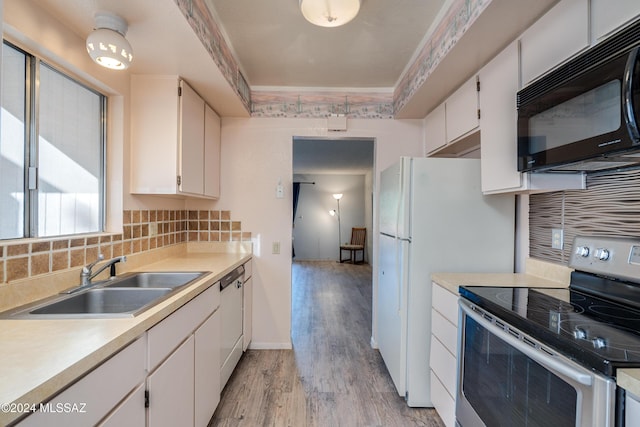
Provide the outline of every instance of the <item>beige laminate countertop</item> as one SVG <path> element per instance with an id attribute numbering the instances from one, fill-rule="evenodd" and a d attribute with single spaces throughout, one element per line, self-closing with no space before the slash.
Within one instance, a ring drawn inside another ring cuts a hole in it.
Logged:
<path id="1" fill-rule="evenodd" d="M 530 287 L 553 288 L 566 288 L 568 284 L 525 273 L 436 273 L 432 275 L 432 280 L 453 293 L 457 295 L 459 286 L 484 286 L 507 287 Z"/>
<path id="2" fill-rule="evenodd" d="M 19 403 L 37 404 L 48 399 L 107 359 L 167 316 L 213 284 L 222 276 L 250 259 L 251 253 L 186 253 L 136 267 L 134 271 L 210 271 L 211 273 L 167 299 L 135 317 L 106 319 L 0 320 L 0 404 Z M 0 425 L 5 425 L 19 418 L 22 414 L 0 411 Z"/>

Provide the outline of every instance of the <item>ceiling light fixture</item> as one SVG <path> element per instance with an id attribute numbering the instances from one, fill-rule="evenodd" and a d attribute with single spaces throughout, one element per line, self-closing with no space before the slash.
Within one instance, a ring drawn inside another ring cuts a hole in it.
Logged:
<path id="1" fill-rule="evenodd" d="M 86 44 L 87 51 L 95 63 L 107 68 L 120 70 L 128 68 L 133 59 L 133 54 L 131 46 L 125 37 L 128 27 L 126 21 L 119 16 L 108 12 L 98 12 L 95 16 L 95 27 L 93 32 L 87 37 Z"/>
<path id="2" fill-rule="evenodd" d="M 335 27 L 343 25 L 349 22 L 358 14 L 360 7 L 360 0 L 299 0 L 299 6 L 304 17 L 313 24 L 325 27 Z"/>

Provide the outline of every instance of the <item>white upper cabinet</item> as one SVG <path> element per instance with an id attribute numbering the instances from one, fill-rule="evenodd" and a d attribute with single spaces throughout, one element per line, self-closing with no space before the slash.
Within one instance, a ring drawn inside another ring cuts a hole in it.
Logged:
<path id="1" fill-rule="evenodd" d="M 618 29 L 628 23 L 638 18 L 640 14 L 640 1 L 636 0 L 616 0 L 613 2 L 610 0 L 591 0 L 591 23 L 593 34 L 592 42 L 596 43 L 610 35 Z"/>
<path id="2" fill-rule="evenodd" d="M 516 98 L 519 85 L 518 44 L 514 41 L 478 72 L 482 83 L 482 95 L 480 99 L 481 113 L 481 184 L 483 193 L 524 192 L 537 192 L 567 189 L 584 189 L 584 177 L 579 174 L 521 173 L 517 169 L 517 107 Z"/>
<path id="3" fill-rule="evenodd" d="M 478 108 L 478 78 L 474 75 L 451 95 L 445 102 L 446 114 L 446 140 L 449 143 L 474 130 L 479 127 Z"/>
<path id="4" fill-rule="evenodd" d="M 179 146 L 180 161 L 179 176 L 181 177 L 178 190 L 184 193 L 199 194 L 204 194 L 204 167 L 203 163 L 204 157 L 205 111 L 205 103 L 195 91 L 187 84 L 183 81 L 180 81 L 180 133 Z"/>
<path id="5" fill-rule="evenodd" d="M 482 192 L 488 192 L 519 188 L 521 184 L 521 174 L 517 169 L 517 123 L 516 94 L 518 90 L 519 73 L 518 52 L 517 42 L 513 42 L 488 64 L 480 70 L 480 76 L 482 83 L 482 95 L 480 99 L 481 113 L 481 162 Z"/>
<path id="6" fill-rule="evenodd" d="M 475 136 L 479 127 L 479 78 L 475 75 L 462 85 L 442 103 L 426 116 L 423 122 L 424 136 L 424 144 L 427 155 L 450 157 L 459 157 L 477 149 L 480 141 Z"/>
<path id="7" fill-rule="evenodd" d="M 211 107 L 205 104 L 204 127 L 204 195 L 213 198 L 218 198 L 220 195 L 220 173 L 221 127 L 221 121 L 219 117 Z"/>
<path id="8" fill-rule="evenodd" d="M 447 142 L 446 137 L 445 112 L 445 105 L 443 102 L 424 118 L 424 141 L 427 154 L 435 151 L 446 145 Z"/>
<path id="9" fill-rule="evenodd" d="M 177 195 L 214 198 L 219 197 L 220 151 L 220 120 L 199 95 L 187 84 L 176 76 L 133 75 L 131 86 L 131 193 L 137 194 Z"/>
<path id="10" fill-rule="evenodd" d="M 562 0 L 524 32 L 520 40 L 521 46 L 522 84 L 524 87 L 543 74 L 589 46 L 589 0 Z"/>

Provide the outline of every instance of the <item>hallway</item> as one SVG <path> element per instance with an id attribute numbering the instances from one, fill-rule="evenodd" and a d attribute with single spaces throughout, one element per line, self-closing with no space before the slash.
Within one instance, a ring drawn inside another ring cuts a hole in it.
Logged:
<path id="1" fill-rule="evenodd" d="M 250 350 L 243 357 L 222 394 L 222 400 L 209 426 L 289 426 L 294 427 L 323 426 L 428 426 L 439 427 L 443 425 L 434 410 L 409 408 L 395 390 L 379 353 L 370 347 L 371 329 L 371 265 L 340 264 L 333 261 L 293 262 L 292 273 L 292 338 L 294 350 Z"/>

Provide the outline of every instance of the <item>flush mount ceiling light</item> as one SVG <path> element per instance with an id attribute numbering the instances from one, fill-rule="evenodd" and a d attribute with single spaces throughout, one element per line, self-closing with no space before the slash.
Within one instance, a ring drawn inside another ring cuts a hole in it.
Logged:
<path id="1" fill-rule="evenodd" d="M 86 45 L 87 51 L 95 63 L 108 68 L 120 70 L 128 68 L 132 61 L 133 55 L 131 46 L 125 37 L 128 27 L 126 21 L 121 17 L 109 12 L 98 12 L 95 16 L 95 30 L 87 36 Z"/>
<path id="2" fill-rule="evenodd" d="M 360 0 L 299 0 L 300 9 L 304 17 L 313 24 L 325 27 L 335 27 L 343 25 L 349 22 L 358 14 L 360 6 Z"/>

